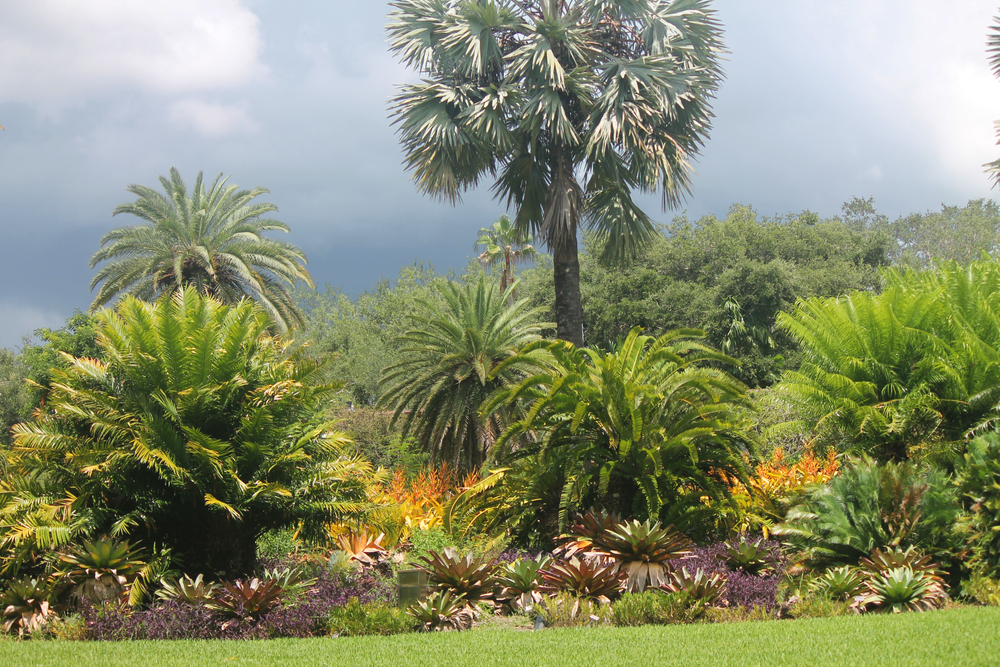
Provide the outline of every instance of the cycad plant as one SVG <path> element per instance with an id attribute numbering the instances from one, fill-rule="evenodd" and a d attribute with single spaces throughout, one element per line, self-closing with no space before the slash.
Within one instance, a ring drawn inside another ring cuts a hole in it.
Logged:
<path id="1" fill-rule="evenodd" d="M 404 360 L 384 370 L 383 382 L 386 389 L 378 405 L 393 409 L 393 423 L 401 424 L 403 436 L 415 435 L 418 444 L 431 454 L 433 463 L 443 462 L 464 471 L 478 470 L 486 460 L 491 446 L 508 420 L 511 410 L 503 407 L 480 414 L 480 410 L 488 395 L 524 379 L 516 364 L 501 364 L 516 356 L 520 348 L 538 339 L 540 327 L 534 320 L 538 312 L 527 309 L 524 299 L 507 308 L 506 301 L 514 286 L 502 294 L 481 277 L 476 283 L 460 286 L 451 282 L 439 288 L 444 302 L 440 308 L 423 301 L 426 314 L 411 315 L 413 328 L 399 339 Z"/>
<path id="2" fill-rule="evenodd" d="M 200 171 L 190 194 L 177 169 L 171 168 L 169 177 L 160 178 L 165 195 L 145 186 L 131 184 L 127 190 L 138 197 L 137 201 L 117 206 L 113 215 L 127 213 L 144 220 L 146 224 L 117 228 L 101 238 L 101 248 L 90 260 L 91 269 L 106 261 L 91 281 L 91 289 L 101 285 L 91 307 L 95 309 L 126 293 L 150 301 L 188 285 L 230 304 L 248 297 L 258 302 L 280 331 L 303 321 L 288 290 L 300 281 L 312 286 L 311 278 L 305 268 L 306 256 L 297 246 L 263 236 L 264 232 L 277 230 L 289 232 L 288 225 L 266 216 L 278 209 L 273 203 L 253 203 L 266 189 L 239 190 L 220 175 L 207 188 Z"/>
<path id="3" fill-rule="evenodd" d="M 791 547 L 799 550 L 811 565 L 855 565 L 878 548 L 916 546 L 929 550 L 947 551 L 952 545 L 954 523 L 961 509 L 945 473 L 934 469 L 924 469 L 910 462 L 878 464 L 868 458 L 848 463 L 841 473 L 822 486 L 814 487 L 789 511 L 786 521 L 774 529 L 774 534 L 782 536 Z"/>
<path id="4" fill-rule="evenodd" d="M 349 440 L 318 415 L 338 385 L 315 384 L 321 367 L 268 334 L 270 318 L 250 300 L 228 307 L 190 287 L 152 305 L 127 296 L 114 311 L 100 312 L 99 342 L 106 360 L 73 359 L 69 368 L 55 374 L 45 411 L 16 428 L 14 449 L 6 455 L 8 479 L 44 479 L 46 495 L 31 503 L 31 484 L 16 482 L 0 489 L 0 542 L 8 556 L 29 559 L 77 534 L 109 534 L 169 547 L 190 571 L 230 576 L 253 571 L 258 534 L 268 529 L 297 523 L 306 537 L 324 535 L 326 522 L 347 517 L 361 518 L 368 507 L 365 494 L 371 466 L 343 455 Z"/>
<path id="5" fill-rule="evenodd" d="M 555 487 L 554 505 L 541 510 L 558 518 L 564 531 L 573 512 L 582 507 L 600 507 L 620 515 L 656 520 L 685 515 L 686 509 L 704 510 L 703 496 L 722 502 L 730 497 L 727 480 L 747 480 L 746 457 L 754 453 L 753 445 L 734 407 L 743 400 L 744 387 L 726 373 L 709 365 L 733 361 L 700 343 L 701 332 L 681 329 L 653 339 L 634 329 L 614 353 L 578 348 L 566 342 L 540 342 L 527 346 L 519 357 L 507 362 L 528 367 L 531 373 L 525 380 L 496 394 L 485 409 L 526 403 L 525 417 L 513 423 L 496 444 L 509 458 L 535 461 L 536 477 Z M 518 438 L 531 434 L 535 440 L 513 447 Z M 554 496 L 536 489 L 544 498 Z"/>
<path id="6" fill-rule="evenodd" d="M 705 0 L 533 0 L 506 2 L 499 0 L 395 0 L 389 19 L 390 49 L 423 80 L 402 87 L 391 105 L 409 166 L 421 191 L 454 201 L 486 175 L 495 176 L 494 192 L 516 211 L 515 226 L 543 240 L 553 252 L 558 336 L 579 345 L 583 344 L 577 239 L 581 225 L 597 231 L 606 261 L 629 258 L 655 234 L 654 225 L 633 199 L 633 191 L 662 193 L 664 206 L 677 204 L 690 188 L 690 162 L 706 138 L 711 119 L 710 102 L 721 78 L 719 26 Z"/>

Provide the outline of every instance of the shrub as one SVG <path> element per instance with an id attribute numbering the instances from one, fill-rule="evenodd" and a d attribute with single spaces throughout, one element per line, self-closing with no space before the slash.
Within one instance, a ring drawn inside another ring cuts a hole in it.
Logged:
<path id="1" fill-rule="evenodd" d="M 619 596 L 625 576 L 614 563 L 601 558 L 585 558 L 581 560 L 574 558 L 569 561 L 555 561 L 547 568 L 540 571 L 543 583 L 538 590 L 543 593 L 566 592 L 578 597 L 595 600 L 606 603 Z"/>
<path id="2" fill-rule="evenodd" d="M 535 609 L 548 627 L 577 627 L 605 623 L 610 610 L 607 604 L 597 600 L 578 597 L 570 592 L 563 592 L 543 598 Z"/>
<path id="3" fill-rule="evenodd" d="M 512 563 L 506 563 L 498 568 L 496 572 L 496 583 L 498 590 L 495 596 L 496 600 L 504 604 L 512 611 L 524 611 L 533 606 L 542 598 L 538 590 L 541 582 L 540 571 L 548 567 L 552 561 L 548 557 L 544 557 L 539 560 L 519 560 Z"/>
<path id="4" fill-rule="evenodd" d="M 64 616 L 52 614 L 46 618 L 42 626 L 31 635 L 31 639 L 50 639 L 60 641 L 80 641 L 86 639 L 87 630 L 84 618 L 79 614 L 71 614 Z"/>
<path id="5" fill-rule="evenodd" d="M 795 619 L 818 618 L 850 615 L 856 613 L 851 606 L 851 601 L 842 598 L 821 594 L 808 596 L 791 607 L 790 613 Z"/>
<path id="6" fill-rule="evenodd" d="M 729 570 L 741 572 L 752 575 L 758 575 L 771 568 L 771 559 L 765 545 L 763 547 L 763 538 L 759 539 L 755 543 L 751 543 L 744 538 L 733 544 L 726 542 L 724 551 L 716 556 L 723 561 Z"/>
<path id="7" fill-rule="evenodd" d="M 778 618 L 777 610 L 759 605 L 750 607 L 739 605 L 732 607 L 711 607 L 705 610 L 704 620 L 714 623 L 760 621 L 770 621 Z"/>
<path id="8" fill-rule="evenodd" d="M 816 577 L 810 584 L 810 590 L 819 597 L 824 597 L 839 601 L 850 600 L 863 590 L 865 581 L 864 574 L 851 566 L 844 566 L 839 568 L 833 568 Z"/>
<path id="9" fill-rule="evenodd" d="M 407 609 L 407 613 L 414 618 L 422 631 L 464 630 L 470 628 L 475 618 L 476 611 L 467 602 L 462 596 L 456 596 L 449 590 L 442 590 L 429 595 L 426 600 L 416 602 Z"/>
<path id="10" fill-rule="evenodd" d="M 1000 581 L 984 577 L 974 577 L 964 584 L 963 589 L 966 595 L 972 598 L 981 604 L 993 606 L 1000 606 Z"/>
<path id="11" fill-rule="evenodd" d="M 334 609 L 328 617 L 329 630 L 331 634 L 339 636 L 384 635 L 397 634 L 414 631 L 415 619 L 404 611 L 383 603 L 361 604 L 357 598 L 352 598 L 345 606 Z"/>
<path id="12" fill-rule="evenodd" d="M 32 633 L 39 629 L 53 612 L 50 606 L 50 600 L 53 596 L 53 590 L 49 582 L 42 578 L 23 577 L 22 579 L 10 582 L 0 598 L 0 613 L 2 613 L 4 631 L 9 632 L 17 631 L 18 636 Z"/>
<path id="13" fill-rule="evenodd" d="M 724 575 L 716 573 L 710 575 L 700 568 L 692 575 L 685 566 L 680 572 L 671 572 L 666 589 L 673 593 L 684 592 L 695 600 L 701 601 L 708 605 L 713 605 L 718 602 L 724 591 L 727 579 Z"/>
<path id="14" fill-rule="evenodd" d="M 692 544 L 685 536 L 674 530 L 673 526 L 662 527 L 659 522 L 633 520 L 612 527 L 596 538 L 595 551 L 606 554 L 615 560 L 621 570 L 627 574 L 625 589 L 630 592 L 641 592 L 647 587 L 660 587 L 666 583 L 671 562 L 689 555 Z"/>
<path id="15" fill-rule="evenodd" d="M 868 611 L 899 613 L 905 611 L 924 611 L 933 609 L 941 605 L 946 598 L 941 591 L 940 586 L 928 572 L 914 572 L 911 568 L 903 566 L 890 569 L 871 576 L 867 583 L 868 593 L 863 599 L 860 606 Z"/>
<path id="16" fill-rule="evenodd" d="M 494 565 L 491 560 L 477 559 L 471 553 L 462 558 L 454 548 L 447 547 L 442 554 L 432 552 L 422 559 L 429 571 L 428 586 L 433 590 L 441 591 L 448 590 L 457 596 L 462 596 L 469 604 L 492 598 L 494 582 L 493 577 Z"/>
<path id="17" fill-rule="evenodd" d="M 653 624 L 690 623 L 702 617 L 709 605 L 705 600 L 696 599 L 685 591 L 667 593 L 649 590 L 641 593 L 627 593 L 611 605 L 610 620 L 615 626 L 635 626 Z"/>

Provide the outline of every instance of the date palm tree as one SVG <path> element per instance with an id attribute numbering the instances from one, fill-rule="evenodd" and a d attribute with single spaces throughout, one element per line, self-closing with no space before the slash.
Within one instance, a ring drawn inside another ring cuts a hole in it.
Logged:
<path id="1" fill-rule="evenodd" d="M 710 127 L 710 104 L 720 80 L 720 29 L 706 0 L 396 0 L 389 18 L 390 49 L 408 66 L 420 71 L 423 81 L 401 87 L 390 108 L 418 189 L 456 203 L 462 192 L 477 185 L 484 176 L 494 177 L 493 193 L 516 212 L 515 226 L 543 241 L 553 253 L 558 337 L 580 346 L 583 342 L 577 238 L 581 225 L 596 231 L 606 263 L 629 260 L 655 233 L 654 225 L 633 199 L 633 191 L 662 193 L 664 208 L 678 204 L 690 189 L 690 159 L 698 153 Z"/>
<path id="2" fill-rule="evenodd" d="M 91 281 L 91 290 L 101 285 L 90 309 L 95 310 L 126 292 L 148 302 L 189 285 L 226 303 L 234 303 L 245 297 L 258 301 L 280 332 L 304 322 L 287 289 L 300 281 L 312 286 L 312 280 L 305 268 L 306 256 L 297 246 L 262 236 L 265 231 L 290 231 L 285 223 L 265 217 L 278 209 L 273 203 L 253 203 L 254 199 L 269 191 L 263 188 L 240 190 L 219 175 L 207 189 L 200 171 L 190 195 L 177 169 L 171 168 L 170 178 L 160 177 L 165 195 L 145 186 L 132 184 L 126 189 L 138 197 L 135 202 L 118 205 L 113 214 L 128 213 L 145 220 L 146 224 L 122 227 L 108 232 L 101 240 L 101 248 L 90 260 L 91 269 L 106 261 Z"/>
<path id="3" fill-rule="evenodd" d="M 404 435 L 413 434 L 435 462 L 446 462 L 462 470 L 476 470 L 485 462 L 491 445 L 506 424 L 509 411 L 503 408 L 480 415 L 480 408 L 490 393 L 524 379 L 518 367 L 509 365 L 500 374 L 494 371 L 501 363 L 517 355 L 520 348 L 539 339 L 539 325 L 532 321 L 538 312 L 525 308 L 526 300 L 515 302 L 512 308 L 504 305 L 514 286 L 501 293 L 481 278 L 476 284 L 460 286 L 450 282 L 440 288 L 444 303 L 440 308 L 422 301 L 426 314 L 411 315 L 413 328 L 397 340 L 403 345 L 404 360 L 385 369 L 383 382 L 387 389 L 378 404 L 393 410 L 393 423 L 400 422 Z"/>
<path id="4" fill-rule="evenodd" d="M 500 285 L 501 292 L 505 292 L 514 282 L 513 268 L 515 264 L 526 262 L 534 258 L 537 254 L 534 247 L 530 245 L 531 237 L 522 230 L 518 230 L 508 216 L 503 215 L 488 228 L 481 228 L 479 237 L 476 243 L 476 248 L 484 248 L 477 258 L 486 267 L 502 266 Z M 512 291 L 508 298 L 508 307 L 513 305 L 516 294 Z"/>

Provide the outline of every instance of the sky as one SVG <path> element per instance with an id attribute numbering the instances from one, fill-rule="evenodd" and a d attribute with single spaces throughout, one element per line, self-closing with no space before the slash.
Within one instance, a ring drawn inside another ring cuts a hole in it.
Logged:
<path id="1" fill-rule="evenodd" d="M 0 346 L 15 346 L 36 327 L 56 327 L 91 302 L 89 261 L 107 230 L 140 221 L 111 214 L 116 205 L 135 199 L 124 189 L 134 183 L 159 188 L 158 177 L 176 166 L 190 185 L 200 170 L 213 179 L 220 172 L 242 187 L 265 186 L 292 233 L 285 238 L 306 251 L 313 280 L 356 294 L 397 275 L 401 265 L 426 260 L 441 270 L 466 266 L 478 231 L 504 212 L 485 185 L 454 207 L 419 194 L 402 165 L 402 153 L 385 109 L 395 86 L 417 78 L 388 53 L 384 28 L 389 4 L 369 0 L 0 0 L 0 167 Z M 715 103 L 715 125 L 696 165 L 692 194 L 680 210 L 663 211 L 656 195 L 641 200 L 654 219 L 666 222 L 678 214 L 723 216 L 733 203 L 748 204 L 766 216 L 811 210 L 827 218 L 853 197 L 874 197 L 877 210 L 893 218 L 996 195 L 980 165 L 1000 157 L 992 122 L 1000 117 L 1000 82 L 991 75 L 985 56 L 986 33 L 998 6 L 994 0 L 717 0 L 713 5 L 725 29 L 726 77 Z"/>

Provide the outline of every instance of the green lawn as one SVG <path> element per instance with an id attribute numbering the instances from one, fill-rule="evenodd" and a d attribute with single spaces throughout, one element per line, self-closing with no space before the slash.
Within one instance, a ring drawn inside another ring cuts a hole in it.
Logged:
<path id="1" fill-rule="evenodd" d="M 1000 661 L 1000 608 L 965 608 L 930 613 L 767 622 L 657 627 L 548 630 L 540 632 L 489 629 L 471 632 L 358 638 L 229 642 L 192 641 L 95 643 L 49 642 L 0 642 L 0 664 L 4 667 L 126 665 L 130 667 L 214 665 L 435 665 L 556 665 L 563 667 L 570 665 L 683 665 L 687 667 L 702 665 L 902 665 L 913 667 L 936 665 L 997 665 Z"/>

